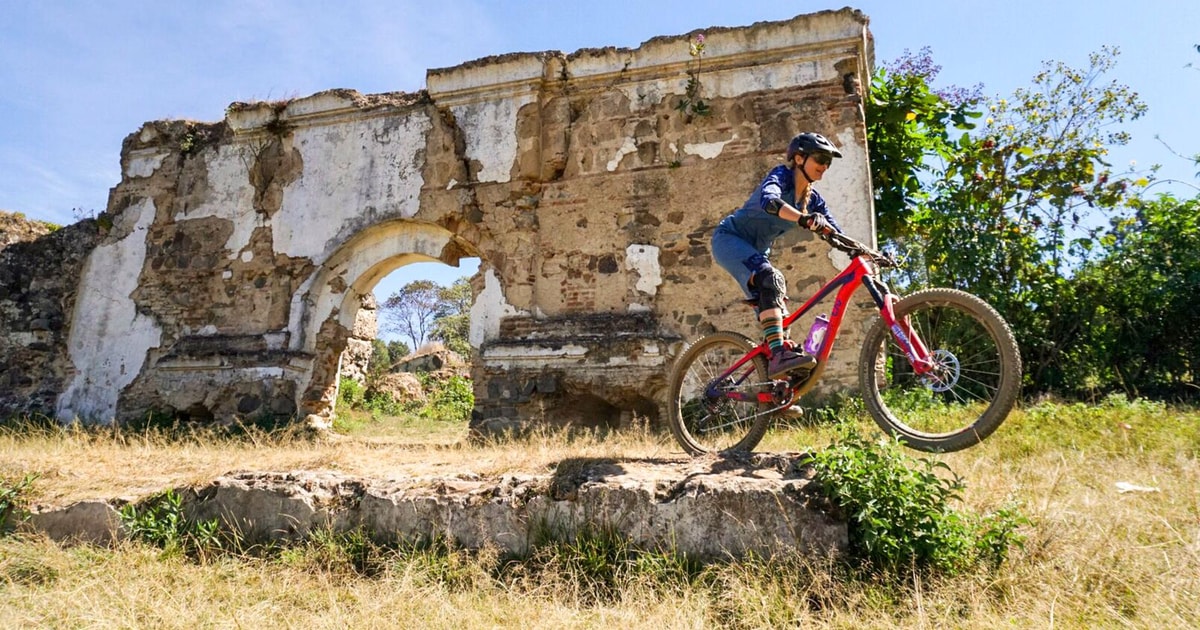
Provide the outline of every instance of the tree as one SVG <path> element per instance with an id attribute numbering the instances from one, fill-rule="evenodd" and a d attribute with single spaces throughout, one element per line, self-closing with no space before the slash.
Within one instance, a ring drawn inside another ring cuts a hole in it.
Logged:
<path id="1" fill-rule="evenodd" d="M 440 341 L 449 349 L 463 356 L 469 356 L 471 350 L 469 340 L 470 316 L 469 312 L 473 299 L 472 289 L 466 277 L 460 277 L 450 287 L 439 290 L 439 308 L 434 320 L 431 338 Z"/>
<path id="2" fill-rule="evenodd" d="M 932 174 L 932 159 L 950 159 L 955 147 L 949 136 L 952 128 L 970 129 L 975 127 L 968 119 L 981 117 L 972 107 L 980 100 L 982 86 L 966 89 L 956 87 L 940 90 L 931 87 L 942 67 L 934 64 L 930 48 L 924 47 L 916 55 L 907 51 L 896 61 L 884 64 L 874 75 L 870 92 L 871 102 L 866 113 L 867 133 L 871 149 L 870 164 L 874 189 L 874 203 L 879 231 L 887 238 L 903 238 L 916 207 L 928 199 L 928 192 L 921 178 Z"/>
<path id="3" fill-rule="evenodd" d="M 1063 352 L 1078 333 L 1082 322 L 1064 317 L 1076 290 L 1068 274 L 1091 256 L 1097 234 L 1149 180 L 1135 173 L 1114 173 L 1105 158 L 1110 146 L 1127 144 L 1129 137 L 1119 126 L 1142 115 L 1146 107 L 1127 86 L 1102 82 L 1103 75 L 1114 66 L 1118 51 L 1107 48 L 1089 57 L 1090 67 L 1080 72 L 1061 63 L 1047 63 L 1030 88 L 1017 89 L 1011 100 L 1000 99 L 989 104 L 989 115 L 980 133 L 959 139 L 956 153 L 934 185 L 929 211 L 917 219 L 916 231 L 921 233 L 926 274 L 936 283 L 968 287 L 998 308 L 1014 327 L 1033 382 L 1043 387 L 1061 386 Z"/>
<path id="4" fill-rule="evenodd" d="M 430 280 L 421 280 L 410 282 L 387 299 L 379 309 L 382 330 L 406 336 L 412 343 L 412 348 L 419 348 L 428 340 L 440 341 L 453 351 L 466 355 L 471 352 L 468 339 L 469 325 L 469 311 L 473 298 L 472 289 L 466 277 L 457 279 L 450 287 L 443 287 Z M 398 359 L 401 355 L 392 357 Z"/>
<path id="5" fill-rule="evenodd" d="M 416 280 L 404 285 L 400 290 L 388 297 L 379 309 L 382 330 L 402 335 L 411 340 L 413 348 L 421 348 L 432 328 L 439 304 L 438 295 L 439 286 L 435 282 L 428 280 Z"/>
<path id="6" fill-rule="evenodd" d="M 1074 278 L 1082 294 L 1081 309 L 1072 315 L 1086 318 L 1087 324 L 1066 363 L 1067 381 L 1084 390 L 1121 391 L 1133 396 L 1146 395 L 1194 398 L 1200 393 L 1196 380 L 1200 365 L 1200 312 L 1196 308 L 1196 297 L 1200 290 L 1200 196 L 1184 201 L 1167 194 L 1150 200 L 1135 199 L 1130 204 L 1137 210 L 1133 216 L 1113 221 L 1111 228 L 1101 239 L 1106 255 L 1084 266 Z"/>
<path id="7" fill-rule="evenodd" d="M 412 351 L 408 345 L 399 340 L 389 340 L 387 343 L 387 348 L 393 365 L 398 361 L 409 355 Z"/>
<path id="8" fill-rule="evenodd" d="M 894 85 L 872 92 L 892 95 L 887 107 L 903 112 L 905 98 L 913 99 L 907 127 L 875 126 L 875 133 L 904 134 L 916 137 L 900 139 L 901 150 L 922 158 L 916 194 L 910 178 L 878 176 L 880 185 L 904 188 L 877 193 L 877 198 L 905 199 L 902 221 L 880 222 L 883 239 L 907 254 L 909 262 L 901 282 L 910 285 L 931 284 L 969 289 L 997 307 L 1015 329 L 1033 383 L 1040 389 L 1062 386 L 1064 353 L 1078 337 L 1082 321 L 1066 315 L 1074 310 L 1077 288 L 1068 275 L 1097 254 L 1096 240 L 1107 220 L 1118 216 L 1140 187 L 1148 184 L 1151 177 L 1129 172 L 1115 173 L 1106 160 L 1109 146 L 1125 144 L 1130 137 L 1119 126 L 1142 115 L 1146 107 L 1128 87 L 1102 79 L 1115 63 L 1118 50 L 1106 48 L 1090 56 L 1088 69 L 1078 71 L 1062 63 L 1047 63 L 1029 88 L 1018 89 L 1011 98 L 978 101 L 988 114 L 980 129 L 950 139 L 948 128 L 974 116 L 962 111 L 947 117 L 949 102 L 930 102 L 929 74 L 916 67 L 907 75 L 897 72 L 877 77 Z M 888 146 L 888 138 L 868 137 L 873 150 Z"/>

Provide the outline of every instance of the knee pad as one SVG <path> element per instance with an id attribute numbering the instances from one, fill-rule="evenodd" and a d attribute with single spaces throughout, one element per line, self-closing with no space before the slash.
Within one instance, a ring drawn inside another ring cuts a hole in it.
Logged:
<path id="1" fill-rule="evenodd" d="M 767 267 L 756 272 L 752 280 L 753 286 L 757 291 L 759 299 L 759 310 L 765 310 L 775 308 L 783 309 L 786 295 L 786 284 L 782 272 L 768 265 Z"/>

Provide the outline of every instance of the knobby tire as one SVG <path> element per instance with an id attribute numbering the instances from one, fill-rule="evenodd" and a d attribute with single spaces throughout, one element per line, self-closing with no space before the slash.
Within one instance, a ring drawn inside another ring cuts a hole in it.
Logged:
<path id="1" fill-rule="evenodd" d="M 756 346 L 749 338 L 735 332 L 715 332 L 696 340 L 677 359 L 671 371 L 668 422 L 675 439 L 691 455 L 728 452 L 748 452 L 762 440 L 769 426 L 769 416 L 764 413 L 772 405 L 750 401 L 736 401 L 724 396 L 712 395 L 723 388 L 733 388 L 754 395 L 769 384 L 766 359 L 760 356 L 740 368 L 734 376 L 723 383 L 714 382 L 717 377 Z"/>
<path id="2" fill-rule="evenodd" d="M 878 426 L 910 447 L 923 452 L 952 452 L 973 446 L 992 434 L 1007 417 L 1019 396 L 1021 377 L 1021 357 L 1010 327 L 992 307 L 973 295 L 953 289 L 927 289 L 902 298 L 895 306 L 897 321 L 907 317 L 913 329 L 941 365 L 933 377 L 916 375 L 882 318 L 877 319 L 867 332 L 859 361 L 859 380 L 866 407 Z"/>

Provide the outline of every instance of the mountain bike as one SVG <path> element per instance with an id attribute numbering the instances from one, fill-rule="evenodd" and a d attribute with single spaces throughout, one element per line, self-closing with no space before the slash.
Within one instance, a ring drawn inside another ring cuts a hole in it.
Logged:
<path id="1" fill-rule="evenodd" d="M 859 355 L 858 380 L 867 411 L 882 430 L 914 449 L 926 452 L 951 452 L 974 446 L 994 432 L 1010 413 L 1020 392 L 1021 358 L 1014 336 L 1004 319 L 982 299 L 961 290 L 942 288 L 921 290 L 900 298 L 878 276 L 882 268 L 898 266 L 894 259 L 844 234 L 834 233 L 821 238 L 851 257 L 849 265 L 783 320 L 785 330 L 832 294 L 834 298 L 825 334 L 809 351 L 817 360 L 813 366 L 773 379 L 767 378 L 770 349 L 765 342 L 756 343 L 740 333 L 724 331 L 707 334 L 687 346 L 673 364 L 669 381 L 669 425 L 676 440 L 689 454 L 751 450 L 762 440 L 773 418 L 792 407 L 817 384 L 827 365 L 851 297 L 859 287 L 865 288 L 880 312 L 869 328 Z"/>

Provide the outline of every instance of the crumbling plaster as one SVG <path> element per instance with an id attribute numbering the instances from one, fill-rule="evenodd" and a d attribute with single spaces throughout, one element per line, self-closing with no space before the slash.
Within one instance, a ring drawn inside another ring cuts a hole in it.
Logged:
<path id="1" fill-rule="evenodd" d="M 662 411 L 666 372 L 682 341 L 717 328 L 754 332 L 733 285 L 708 255 L 708 237 L 717 220 L 741 203 L 795 132 L 812 129 L 834 137 L 846 156 L 819 186 L 851 235 L 869 240 L 874 236 L 862 97 L 857 87 L 868 83 L 872 51 L 865 15 L 847 8 L 745 27 L 708 29 L 700 93 L 712 112 L 704 117 L 680 111 L 691 63 L 687 35 L 658 37 L 637 47 L 504 55 L 428 72 L 424 92 L 369 95 L 340 89 L 279 103 L 234 103 L 222 122 L 154 121 L 128 137 L 122 151 L 123 179 L 112 191 L 107 212 L 115 229 L 102 236 L 81 277 L 69 344 L 71 383 L 57 401 L 57 416 L 107 422 L 164 410 L 201 418 L 284 414 L 329 416 L 335 399 L 338 358 L 350 339 L 361 300 L 386 273 L 411 262 L 479 257 L 471 329 L 477 429 L 507 429 L 540 422 L 576 421 L 580 407 L 605 416 L 591 421 L 609 425 Z M 807 235 L 795 234 L 778 248 L 778 261 L 798 294 L 833 274 L 844 261 Z M 826 372 L 835 387 L 851 383 L 850 357 Z M 862 326 L 843 329 L 851 356 Z"/>
<path id="2" fill-rule="evenodd" d="M 61 418 L 69 420 L 77 416 L 93 418 L 114 418 L 119 394 L 142 370 L 148 351 L 160 344 L 161 330 L 154 320 L 136 311 L 136 305 L 126 297 L 135 290 L 145 256 L 145 233 L 156 215 L 153 201 L 146 199 L 127 208 L 113 227 L 117 237 L 94 249 L 85 266 L 68 340 L 70 359 L 77 371 L 60 399 L 60 408 L 71 411 Z"/>

